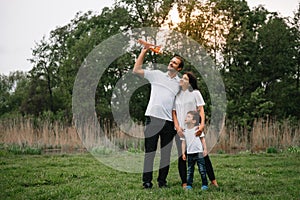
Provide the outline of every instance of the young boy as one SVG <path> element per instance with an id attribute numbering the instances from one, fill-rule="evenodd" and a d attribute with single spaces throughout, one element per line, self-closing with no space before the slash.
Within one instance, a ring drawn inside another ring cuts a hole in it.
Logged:
<path id="1" fill-rule="evenodd" d="M 204 136 L 203 132 L 200 136 L 200 138 L 195 136 L 195 133 L 198 127 L 200 118 L 199 113 L 196 111 L 189 111 L 187 114 L 185 121 L 186 128 L 184 131 L 184 138 L 182 138 L 182 156 L 183 160 L 187 159 L 188 163 L 187 184 L 186 189 L 192 189 L 193 180 L 194 174 L 194 169 L 195 163 L 197 163 L 199 172 L 201 176 L 202 181 L 202 185 L 201 189 L 203 190 L 207 190 L 208 188 L 208 182 L 206 176 L 205 162 L 204 157 L 207 153 L 206 145 Z M 185 151 L 187 151 L 187 158 L 186 156 Z"/>

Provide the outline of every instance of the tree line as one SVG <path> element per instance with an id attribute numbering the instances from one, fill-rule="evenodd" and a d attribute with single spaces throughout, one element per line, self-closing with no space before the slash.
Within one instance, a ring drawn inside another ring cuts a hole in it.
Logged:
<path id="1" fill-rule="evenodd" d="M 297 121 L 300 119 L 300 82 L 300 4 L 295 10 L 293 17 L 282 17 L 280 13 L 270 12 L 261 5 L 251 10 L 245 0 L 212 0 L 208 1 L 192 0 L 116 0 L 112 7 L 103 8 L 100 14 L 96 14 L 90 11 L 85 13 L 78 13 L 69 23 L 50 32 L 49 38 L 43 38 L 33 47 L 30 62 L 33 68 L 28 72 L 15 71 L 7 75 L 0 75 L 0 118 L 12 118 L 20 116 L 32 116 L 62 121 L 68 123 L 72 123 L 72 99 L 73 87 L 77 72 L 88 54 L 100 43 L 113 35 L 136 28 L 168 26 L 172 30 L 185 34 L 203 46 L 214 61 L 216 69 L 220 72 L 225 85 L 227 102 L 226 118 L 228 123 L 234 123 L 240 126 L 251 126 L 254 120 L 260 118 L 269 118 L 277 120 L 290 119 Z M 125 54 L 110 64 L 99 81 L 95 96 L 95 109 L 99 118 L 113 120 L 111 109 L 111 99 L 114 87 L 120 78 L 131 70 L 134 64 L 134 60 L 139 52 L 134 51 Z M 130 112 L 135 120 L 142 122 L 150 91 L 149 84 L 135 90 L 130 100 Z M 207 103 L 206 110 L 209 119 L 210 111 L 209 93 L 204 81 L 191 64 L 186 63 L 185 71 L 193 71 L 199 77 L 199 87 Z M 176 25 L 171 20 L 169 14 L 172 8 L 177 8 L 181 21 Z M 168 58 L 164 58 L 150 53 L 146 60 L 159 63 L 168 62 Z"/>

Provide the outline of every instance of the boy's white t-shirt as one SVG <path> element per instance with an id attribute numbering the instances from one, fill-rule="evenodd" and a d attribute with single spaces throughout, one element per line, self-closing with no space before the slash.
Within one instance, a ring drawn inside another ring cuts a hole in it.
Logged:
<path id="1" fill-rule="evenodd" d="M 196 111 L 198 106 L 203 106 L 206 104 L 205 103 L 201 94 L 199 90 L 192 90 L 194 91 L 184 90 L 186 91 L 181 90 L 176 96 L 175 103 L 173 107 L 173 110 L 176 110 L 176 113 L 178 121 L 180 127 L 184 128 L 184 124 L 187 113 L 187 112 L 192 111 Z"/>
<path id="2" fill-rule="evenodd" d="M 187 154 L 200 153 L 204 152 L 203 151 L 203 146 L 201 141 L 200 138 L 205 136 L 203 132 L 201 134 L 198 138 L 195 134 L 197 130 L 198 127 L 195 127 L 191 129 L 185 129 L 183 133 L 184 134 L 184 138 L 181 138 L 181 140 L 185 140 L 186 142 Z"/>
<path id="3" fill-rule="evenodd" d="M 173 78 L 172 78 L 166 73 L 159 70 L 144 70 L 144 78 L 145 78 L 150 82 L 151 86 L 151 91 L 150 98 L 145 114 L 146 116 L 150 116 L 170 121 L 173 121 L 172 116 L 172 111 L 175 100 L 176 93 L 177 95 L 180 89 L 179 84 L 180 79 L 177 75 Z"/>

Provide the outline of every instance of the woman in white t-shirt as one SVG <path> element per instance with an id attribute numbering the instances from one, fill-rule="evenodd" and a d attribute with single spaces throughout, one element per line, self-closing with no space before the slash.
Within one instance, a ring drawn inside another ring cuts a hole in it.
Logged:
<path id="1" fill-rule="evenodd" d="M 205 123 L 205 116 L 204 107 L 205 103 L 197 85 L 197 80 L 195 76 L 190 72 L 186 72 L 183 76 L 180 81 L 180 85 L 181 89 L 180 91 L 176 96 L 172 114 L 175 128 L 177 132 L 175 139 L 177 147 L 178 153 L 178 168 L 180 177 L 182 182 L 182 186 L 185 188 L 187 184 L 187 171 L 186 162 L 182 158 L 181 142 L 180 137 L 183 137 L 184 123 L 187 112 L 194 110 L 198 111 L 201 119 L 198 130 L 197 135 L 199 135 L 204 131 Z M 218 185 L 215 177 L 214 172 L 209 156 L 208 155 L 204 157 L 207 174 L 212 184 L 218 187 Z"/>

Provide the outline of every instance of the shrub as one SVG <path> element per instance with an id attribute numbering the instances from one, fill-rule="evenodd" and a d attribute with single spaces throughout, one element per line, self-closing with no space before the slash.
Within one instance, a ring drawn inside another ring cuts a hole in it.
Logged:
<path id="1" fill-rule="evenodd" d="M 270 148 L 267 148 L 266 152 L 269 153 L 278 153 L 278 152 L 277 148 L 273 147 L 268 147 Z"/>
<path id="2" fill-rule="evenodd" d="M 300 147 L 295 146 L 291 146 L 286 150 L 290 153 L 300 153 Z"/>
<path id="3" fill-rule="evenodd" d="M 8 152 L 12 153 L 16 155 L 20 154 L 29 155 L 40 155 L 42 153 L 42 149 L 40 148 L 31 147 L 27 146 L 11 145 L 7 147 Z"/>
<path id="4" fill-rule="evenodd" d="M 217 154 L 225 154 L 225 151 L 223 150 L 219 150 L 218 149 Z"/>

